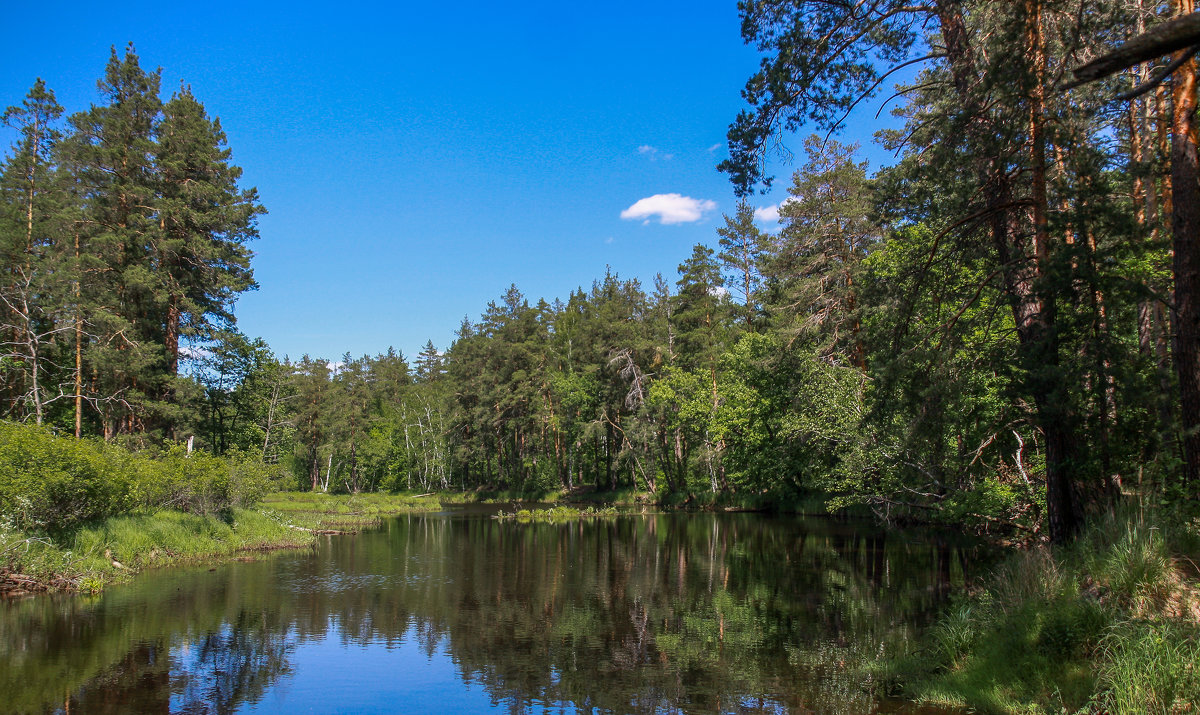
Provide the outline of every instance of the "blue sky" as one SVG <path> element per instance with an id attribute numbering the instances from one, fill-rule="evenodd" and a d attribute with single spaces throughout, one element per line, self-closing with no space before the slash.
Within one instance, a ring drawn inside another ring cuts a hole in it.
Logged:
<path id="1" fill-rule="evenodd" d="M 716 245 L 715 230 L 737 202 L 725 177 L 713 168 L 726 154 L 724 132 L 742 105 L 738 91 L 758 64 L 757 54 L 741 42 L 735 1 L 700 2 L 513 3 L 88 3 L 23 4 L 5 9 L 8 35 L 0 50 L 0 107 L 18 103 L 36 77 L 43 77 L 70 113 L 99 101 L 95 86 L 112 47 L 134 42 L 145 68 L 162 67 L 164 98 L 186 81 L 211 114 L 220 118 L 246 186 L 256 186 L 269 213 L 261 219 L 254 266 L 259 290 L 242 296 L 236 310 L 242 331 L 265 338 L 279 356 L 373 354 L 394 346 L 411 359 L 428 338 L 444 350 L 464 315 L 474 319 L 513 282 L 531 299 L 562 297 L 611 270 L 649 285 L 658 271 L 672 281 L 694 242 Z M 867 145 L 876 126 L 874 104 L 853 117 L 845 137 Z M 781 179 L 774 195 L 756 197 L 757 206 L 777 204 L 788 181 Z M 867 147 L 873 166 L 884 156 Z"/>

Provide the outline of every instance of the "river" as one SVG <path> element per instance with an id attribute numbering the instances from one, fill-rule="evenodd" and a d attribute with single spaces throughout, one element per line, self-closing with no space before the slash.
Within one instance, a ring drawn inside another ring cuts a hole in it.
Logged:
<path id="1" fill-rule="evenodd" d="M 915 640 L 947 597 L 979 569 L 980 547 L 943 533 L 883 529 L 867 522 L 746 514 L 635 514 L 559 523 L 520 523 L 489 518 L 495 507 L 463 507 L 387 520 L 380 528 L 359 535 L 325 537 L 311 550 L 277 552 L 216 567 L 183 567 L 152 571 L 96 596 L 39 596 L 0 604 L 0 713 L 390 713 L 394 712 L 619 713 L 951 713 L 868 696 L 873 662 Z"/>

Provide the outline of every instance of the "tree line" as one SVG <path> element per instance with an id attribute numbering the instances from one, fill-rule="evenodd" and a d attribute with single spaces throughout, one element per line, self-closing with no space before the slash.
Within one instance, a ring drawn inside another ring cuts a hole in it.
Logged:
<path id="1" fill-rule="evenodd" d="M 461 327 L 446 350 L 428 344 L 411 362 L 393 350 L 375 357 L 278 361 L 264 343 L 235 334 L 227 306 L 250 282 L 245 244 L 260 209 L 219 148 L 206 165 L 230 167 L 209 205 L 229 207 L 208 217 L 173 189 L 168 102 L 130 151 L 146 162 L 118 186 L 115 171 L 72 174 L 86 162 L 58 148 L 43 160 L 33 139 L 18 145 L 4 175 L 10 244 L 29 247 L 8 273 L 43 277 L 63 300 L 37 303 L 49 312 L 22 323 L 18 279 L 5 291 L 12 350 L 3 376 L 10 416 L 67 425 L 84 404 L 84 433 L 196 437 L 208 449 L 254 448 L 298 486 L 326 490 L 634 488 L 677 499 L 731 498 L 770 505 L 810 492 L 832 494 L 834 505 L 866 504 L 883 516 L 899 512 L 993 524 L 1069 539 L 1088 512 L 1134 490 L 1179 503 L 1195 497 L 1198 429 L 1185 385 L 1194 375 L 1191 293 L 1179 283 L 1194 246 L 1182 206 L 1200 182 L 1184 161 L 1195 144 L 1195 60 L 1163 57 L 1067 92 L 1071 68 L 1191 7 L 1185 2 L 1047 0 L 826 3 L 795 0 L 742 1 L 743 35 L 764 57 L 743 93 L 749 107 L 729 127 L 730 158 L 721 165 L 743 200 L 715 231 L 712 247 L 697 245 L 670 279 L 659 275 L 651 287 L 610 272 L 564 299 L 530 301 L 514 286 Z M 756 224 L 750 196 L 769 181 L 766 159 L 806 123 L 829 133 L 901 68 L 918 68 L 894 94 L 898 126 L 880 136 L 898 161 L 871 176 L 854 148 L 821 134 L 807 140 L 776 227 Z M 223 248 L 207 283 L 167 277 L 195 235 Z M 22 185 L 72 175 L 79 200 L 24 212 Z M 99 129 L 81 139 L 53 143 L 125 167 Z M 178 376 L 178 336 L 205 343 L 188 378 Z M 94 109 L 69 121 L 71 127 L 100 127 L 113 112 Z M 124 61 L 114 54 L 104 86 L 121 86 Z M 71 270 L 38 271 L 42 256 L 61 256 Z M 222 146 L 218 130 L 187 146 Z M 120 116 L 157 116 L 129 101 Z M 71 252 L 77 239 L 104 251 Z"/>

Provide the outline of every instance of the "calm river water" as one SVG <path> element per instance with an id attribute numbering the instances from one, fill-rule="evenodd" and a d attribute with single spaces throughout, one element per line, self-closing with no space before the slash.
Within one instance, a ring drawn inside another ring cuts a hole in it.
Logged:
<path id="1" fill-rule="evenodd" d="M 486 509 L 472 508 L 392 519 L 375 531 L 351 537 L 325 537 L 314 550 L 273 553 L 253 562 L 153 571 L 99 596 L 55 596 L 0 602 L 0 712 L 127 713 L 391 713 L 395 712 L 622 713 L 801 713 L 940 712 L 867 698 L 861 665 L 916 637 L 940 604 L 977 567 L 972 546 L 934 535 L 814 518 L 727 514 L 641 514 L 559 524 L 524 524 L 491 520 Z"/>

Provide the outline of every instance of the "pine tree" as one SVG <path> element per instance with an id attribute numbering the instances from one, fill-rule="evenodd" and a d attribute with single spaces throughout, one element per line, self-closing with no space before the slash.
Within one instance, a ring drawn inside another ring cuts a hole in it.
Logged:
<path id="1" fill-rule="evenodd" d="M 54 353 L 71 327 L 68 318 L 71 295 L 71 254 L 64 249 L 67 204 L 52 157 L 62 133 L 54 126 L 63 111 L 52 93 L 39 78 L 20 106 L 9 107 L 3 114 L 2 122 L 20 135 L 0 178 L 0 262 L 7 267 L 0 279 L 0 329 L 3 335 L 0 350 L 0 377 L 7 396 L 8 413 L 21 419 L 31 412 L 39 425 L 46 417 L 47 403 L 58 398 L 52 395 Z"/>
<path id="2" fill-rule="evenodd" d="M 161 111 L 159 96 L 160 72 L 145 73 L 131 45 L 120 58 L 114 47 L 99 89 L 108 103 L 70 117 L 74 131 L 69 143 L 69 160 L 83 196 L 83 218 L 80 230 L 80 311 L 91 337 L 83 352 L 90 401 L 99 411 L 105 438 L 146 429 L 150 401 L 161 392 L 161 377 L 154 368 L 161 363 L 161 324 L 157 303 L 152 247 L 161 232 L 154 217 L 159 183 L 154 165 L 155 135 Z"/>
<path id="3" fill-rule="evenodd" d="M 727 278 L 730 285 L 735 286 L 741 295 L 743 320 L 748 330 L 752 330 L 754 322 L 760 311 L 759 290 L 762 278 L 760 271 L 763 254 L 769 248 L 770 236 L 759 229 L 755 223 L 755 213 L 753 207 L 743 199 L 738 204 L 735 217 L 724 216 L 725 226 L 717 229 L 722 250 L 717 256 L 729 274 Z"/>
<path id="4" fill-rule="evenodd" d="M 443 356 L 434 346 L 431 340 L 427 340 L 427 342 L 418 355 L 416 361 L 416 375 L 418 380 L 426 382 L 435 380 L 444 375 Z"/>
<path id="5" fill-rule="evenodd" d="M 678 267 L 680 277 L 676 284 L 678 291 L 674 298 L 673 320 L 676 330 L 675 340 L 680 364 L 688 368 L 702 368 L 711 374 L 711 380 L 715 391 L 717 359 L 727 343 L 727 330 L 725 318 L 729 311 L 728 295 L 712 249 L 696 243 L 690 257 Z"/>
<path id="6" fill-rule="evenodd" d="M 251 252 L 245 243 L 257 236 L 255 218 L 264 212 L 254 189 L 240 191 L 237 184 L 242 169 L 230 163 L 231 152 L 226 146 L 219 120 L 210 120 L 189 89 L 184 86 L 163 108 L 163 118 L 158 128 L 158 143 L 155 157 L 159 194 L 157 205 L 158 232 L 154 235 L 151 260 L 158 283 L 154 292 L 165 350 L 165 370 L 169 376 L 178 372 L 180 339 L 186 337 L 202 342 L 216 331 L 229 328 L 233 325 L 232 305 L 240 293 L 255 287 L 250 266 Z"/>
<path id="7" fill-rule="evenodd" d="M 858 272 L 871 246 L 881 239 L 881 228 L 870 216 L 872 209 L 865 164 L 852 162 L 855 147 L 813 136 L 806 140 L 809 162 L 794 175 L 793 185 L 789 189 L 790 199 L 782 204 L 780 211 L 782 227 L 777 252 L 771 256 L 767 270 L 778 289 L 776 312 L 784 322 L 783 329 L 789 341 L 801 333 L 816 337 L 820 353 L 826 356 L 849 355 L 851 363 L 866 373 L 865 352 L 860 332 Z"/>

